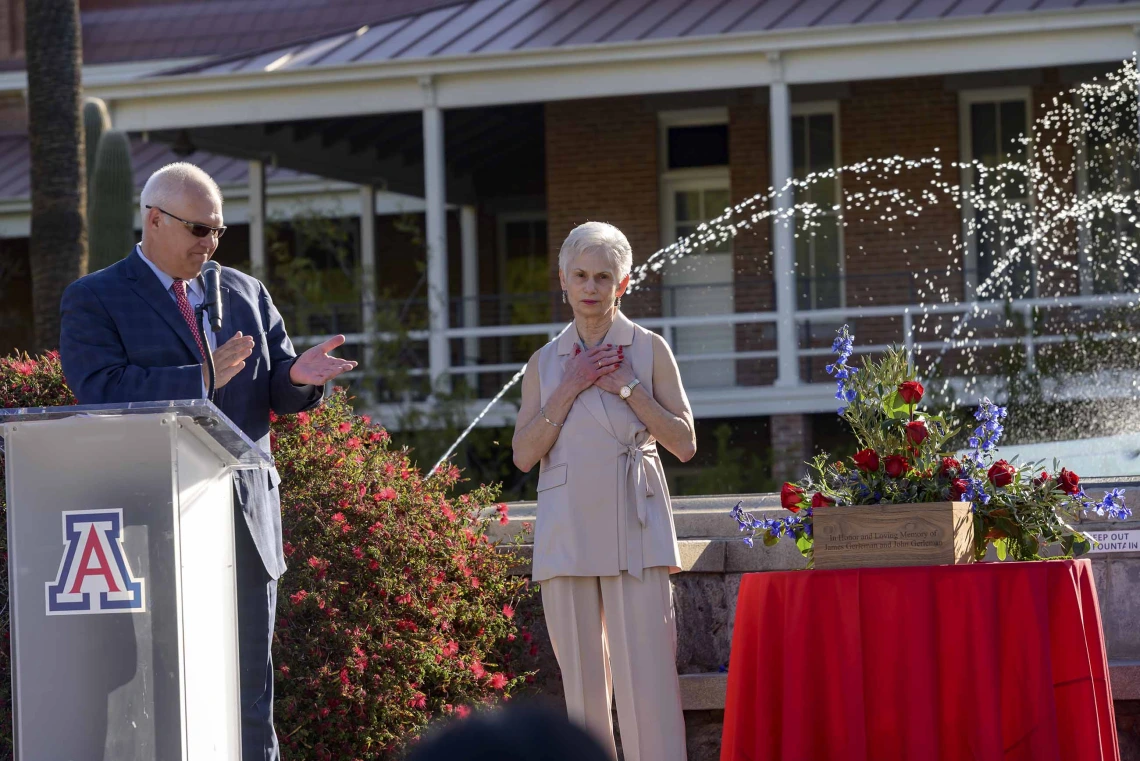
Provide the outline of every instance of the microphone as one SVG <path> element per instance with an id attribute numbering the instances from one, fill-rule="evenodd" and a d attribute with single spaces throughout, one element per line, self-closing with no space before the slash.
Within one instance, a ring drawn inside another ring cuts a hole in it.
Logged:
<path id="1" fill-rule="evenodd" d="M 216 261 L 207 261 L 200 270 L 204 285 L 205 297 L 203 308 L 208 313 L 210 325 L 213 332 L 217 333 L 221 330 L 223 318 L 223 310 L 220 285 L 221 267 Z"/>

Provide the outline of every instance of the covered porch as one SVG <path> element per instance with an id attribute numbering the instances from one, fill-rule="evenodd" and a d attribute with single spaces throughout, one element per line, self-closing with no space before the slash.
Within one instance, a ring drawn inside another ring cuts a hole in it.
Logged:
<path id="1" fill-rule="evenodd" d="M 1026 103 L 1026 119 L 1036 101 L 1113 68 L 1137 48 L 1137 6 L 893 19 L 854 15 L 844 23 L 812 24 L 808 18 L 725 35 L 703 30 L 619 41 L 604 29 L 605 13 L 581 31 L 561 36 L 532 29 L 534 44 L 508 46 L 516 26 L 494 31 L 481 21 L 505 3 L 478 0 L 395 22 L 94 91 L 111 105 L 115 125 L 158 142 L 241 158 L 249 162 L 250 267 L 259 278 L 272 275 L 264 244 L 265 167 L 280 167 L 358 185 L 361 209 L 374 209 L 378 190 L 423 198 L 421 273 L 407 248 L 388 254 L 381 226 L 361 224 L 353 264 L 359 288 L 352 303 L 333 304 L 336 318 L 289 324 L 298 343 L 317 342 L 328 332 L 345 332 L 365 367 L 398 365 L 412 381 L 397 389 L 361 379 L 382 416 L 391 419 L 388 404 L 431 405 L 438 395 L 461 389 L 475 412 L 519 369 L 531 352 L 566 325 L 553 266 L 559 244 L 572 225 L 591 218 L 614 222 L 630 236 L 637 263 L 731 205 L 819 169 L 878 155 L 922 158 L 940 150 L 947 165 L 974 157 L 963 116 L 975 104 Z M 954 316 L 986 311 L 1010 316 L 981 337 L 996 351 L 1016 346 L 1028 363 L 1070 333 L 1064 321 L 1041 316 L 1133 304 L 1134 297 L 1069 286 L 981 300 L 972 290 L 978 261 L 948 262 L 936 239 L 962 233 L 961 213 L 934 213 L 922 254 L 896 255 L 906 242 L 847 227 L 831 254 L 798 251 L 795 224 L 761 222 L 722 249 L 701 251 L 702 272 L 665 269 L 650 275 L 622 308 L 673 345 L 698 418 L 830 411 L 833 389 L 822 370 L 834 326 L 848 321 L 878 349 L 893 341 L 916 351 L 939 351 Z M 905 145 L 873 141 L 875 131 L 891 136 L 892 108 L 926 132 Z M 949 270 L 938 282 L 939 300 L 915 284 L 915 264 Z M 796 198 L 783 191 L 769 201 L 786 219 Z M 673 161 L 673 153 L 716 152 L 722 140 L 725 155 Z M 511 423 L 511 411 L 499 406 L 483 422 Z"/>

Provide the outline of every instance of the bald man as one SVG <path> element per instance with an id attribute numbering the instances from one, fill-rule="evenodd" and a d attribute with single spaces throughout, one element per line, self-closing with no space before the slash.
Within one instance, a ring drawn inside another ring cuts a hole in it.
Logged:
<path id="1" fill-rule="evenodd" d="M 235 270 L 222 267 L 221 284 L 224 320 L 218 339 L 194 313 L 206 296 L 199 272 L 215 252 L 223 233 L 222 194 L 211 177 L 193 164 L 177 163 L 161 168 L 150 177 L 141 194 L 142 241 L 124 260 L 70 284 L 62 298 L 61 358 L 66 379 L 81 405 L 203 398 L 209 379 L 203 357 L 208 346 L 212 349 L 216 372 L 215 404 L 252 440 L 269 452 L 269 413 L 294 414 L 319 404 L 324 384 L 357 364 L 328 355 L 345 340 L 340 335 L 297 356 L 279 314 L 262 282 Z M 273 674 L 270 651 L 275 615 L 277 578 L 285 571 L 277 470 L 235 473 L 235 544 L 238 599 L 243 761 L 271 760 L 280 757 L 272 720 Z"/>

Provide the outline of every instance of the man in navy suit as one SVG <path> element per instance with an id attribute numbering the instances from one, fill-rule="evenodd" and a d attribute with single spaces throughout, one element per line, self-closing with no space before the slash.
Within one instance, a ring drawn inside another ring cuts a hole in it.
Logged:
<path id="1" fill-rule="evenodd" d="M 221 283 L 224 320 L 218 344 L 194 312 L 206 297 L 199 270 L 213 255 L 224 232 L 221 191 L 207 174 L 192 164 L 178 163 L 165 166 L 150 177 L 141 194 L 142 243 L 122 261 L 70 284 L 62 299 L 61 358 L 67 382 L 81 404 L 89 404 L 203 398 L 208 383 L 204 340 L 212 347 L 216 373 L 215 403 L 250 439 L 269 452 L 270 410 L 286 415 L 311 408 L 320 402 L 324 383 L 357 365 L 328 355 L 345 340 L 339 335 L 297 356 L 279 314 L 262 282 L 235 270 L 222 268 Z M 275 616 L 277 578 L 285 571 L 277 470 L 239 471 L 235 476 L 235 545 L 238 600 L 243 761 L 271 760 L 280 757 L 272 721 L 273 673 L 270 650 Z"/>

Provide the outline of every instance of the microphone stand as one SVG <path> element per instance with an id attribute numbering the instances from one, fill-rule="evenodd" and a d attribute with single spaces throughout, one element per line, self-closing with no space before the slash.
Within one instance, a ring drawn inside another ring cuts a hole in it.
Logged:
<path id="1" fill-rule="evenodd" d="M 216 387 L 216 372 L 211 349 L 209 342 L 201 328 L 202 322 L 202 316 L 205 311 L 204 306 L 199 306 L 195 308 L 195 326 L 202 341 L 202 346 L 204 350 L 209 381 L 208 386 L 207 399 L 213 403 Z"/>

